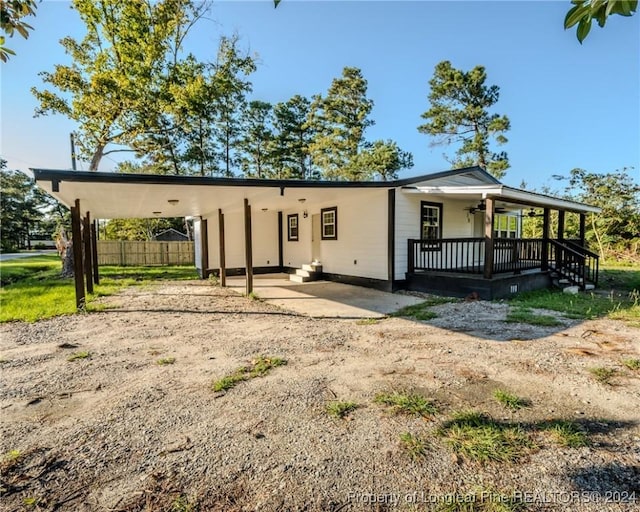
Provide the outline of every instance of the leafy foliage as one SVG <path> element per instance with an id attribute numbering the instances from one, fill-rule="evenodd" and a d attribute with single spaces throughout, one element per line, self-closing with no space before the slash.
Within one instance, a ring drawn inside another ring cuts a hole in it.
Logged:
<path id="1" fill-rule="evenodd" d="M 19 171 L 6 170 L 6 161 L 0 158 L 0 222 L 2 227 L 0 237 L 2 251 L 11 251 L 28 247 L 30 237 L 35 234 L 41 234 L 48 238 L 52 238 L 57 223 L 65 220 L 64 211 L 59 203 L 39 189 L 31 178 Z"/>
<path id="2" fill-rule="evenodd" d="M 171 228 L 175 229 L 181 232 L 185 231 L 185 218 L 163 218 L 159 219 L 151 218 L 145 218 L 143 219 L 112 219 L 108 221 L 105 227 L 105 239 L 110 240 L 127 240 L 148 241 L 153 240 L 153 237 L 161 232 Z"/>
<path id="3" fill-rule="evenodd" d="M 0 28 L 7 36 L 12 37 L 16 32 L 26 39 L 29 37 L 29 31 L 34 29 L 27 23 L 22 19 L 28 16 L 34 16 L 37 8 L 37 4 L 36 0 L 8 0 L 0 3 Z M 5 37 L 3 34 L 0 38 L 0 60 L 7 62 L 10 55 L 15 55 L 14 51 L 5 46 Z"/>
<path id="4" fill-rule="evenodd" d="M 499 87 L 495 85 L 485 86 L 486 72 L 484 66 L 477 66 L 468 72 L 455 69 L 449 61 L 443 61 L 436 65 L 433 77 L 429 82 L 431 90 L 429 94 L 430 108 L 421 115 L 427 122 L 417 127 L 420 132 L 436 137 L 432 145 L 460 144 L 451 163 L 458 168 L 477 164 L 498 178 L 504 175 L 509 166 L 508 158 L 506 152 L 493 152 L 490 148 L 490 142 L 493 138 L 498 145 L 508 142 L 503 133 L 509 130 L 510 122 L 506 115 L 490 114 L 489 110 L 499 100 Z"/>
<path id="5" fill-rule="evenodd" d="M 637 10 L 638 0 L 572 0 L 573 7 L 567 12 L 564 22 L 564 28 L 567 29 L 577 25 L 576 34 L 578 40 L 581 44 L 590 32 L 593 20 L 596 20 L 600 27 L 604 27 L 609 16 L 615 14 L 623 16 L 632 16 Z"/>

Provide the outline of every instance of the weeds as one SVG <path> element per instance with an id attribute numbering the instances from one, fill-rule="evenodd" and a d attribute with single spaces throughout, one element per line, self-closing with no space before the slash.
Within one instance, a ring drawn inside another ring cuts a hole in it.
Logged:
<path id="1" fill-rule="evenodd" d="M 509 311 L 505 320 L 508 323 L 522 323 L 540 326 L 557 326 L 563 323 L 553 316 L 549 315 L 542 315 L 534 313 L 531 309 L 527 308 L 518 307 Z"/>
<path id="2" fill-rule="evenodd" d="M 428 310 L 427 308 L 433 305 L 430 301 L 426 301 L 419 304 L 404 307 L 390 315 L 394 317 L 408 317 L 413 318 L 417 320 L 424 321 L 430 320 L 435 318 L 438 316 L 433 312 Z"/>
<path id="3" fill-rule="evenodd" d="M 505 390 L 500 389 L 496 389 L 493 394 L 494 398 L 501 404 L 506 408 L 513 411 L 521 409 L 530 405 L 530 401 L 526 399 L 521 398 L 516 395 Z"/>
<path id="4" fill-rule="evenodd" d="M 478 487 L 472 491 L 460 494 L 459 493 L 446 495 L 437 496 L 437 505 L 434 512 L 520 512 L 526 510 L 527 507 L 520 497 L 523 493 L 512 492 L 507 494 L 488 488 Z"/>
<path id="5" fill-rule="evenodd" d="M 356 321 L 357 326 L 358 325 L 374 325 L 379 323 L 380 319 L 376 318 L 363 318 L 365 319 L 360 319 Z"/>
<path id="6" fill-rule="evenodd" d="M 594 367 L 589 369 L 589 371 L 595 379 L 597 381 L 602 384 L 612 385 L 611 380 L 617 373 L 617 370 L 613 368 L 601 367 Z"/>
<path id="7" fill-rule="evenodd" d="M 354 402 L 347 402 L 335 401 L 327 404 L 326 409 L 327 413 L 331 416 L 341 419 L 345 418 L 349 414 L 357 409 L 360 406 Z"/>
<path id="8" fill-rule="evenodd" d="M 400 436 L 400 442 L 402 447 L 409 457 L 415 460 L 425 457 L 429 443 L 419 436 L 408 433 L 402 433 Z"/>
<path id="9" fill-rule="evenodd" d="M 640 359 L 633 358 L 629 358 L 621 361 L 624 366 L 631 370 L 635 371 L 640 370 Z"/>
<path id="10" fill-rule="evenodd" d="M 395 414 L 415 415 L 424 417 L 428 417 L 437 413 L 437 409 L 433 403 L 425 399 L 423 396 L 413 393 L 391 392 L 393 393 L 380 393 L 374 398 L 374 402 L 383 405 L 389 406 Z"/>
<path id="11" fill-rule="evenodd" d="M 72 362 L 78 360 L 86 359 L 91 358 L 91 353 L 88 351 L 78 351 L 80 352 L 75 352 L 70 355 L 67 359 L 67 361 Z"/>
<path id="12" fill-rule="evenodd" d="M 275 357 L 268 357 L 260 356 L 253 360 L 250 366 L 243 367 L 239 368 L 233 373 L 213 382 L 212 387 L 214 392 L 225 391 L 235 387 L 238 383 L 258 377 L 262 377 L 268 374 L 275 367 L 286 365 L 287 361 L 281 358 Z"/>
<path id="13" fill-rule="evenodd" d="M 566 447 L 575 448 L 589 445 L 589 440 L 586 432 L 579 427 L 576 423 L 569 421 L 558 420 L 544 424 L 542 428 L 551 435 L 553 439 L 559 446 Z"/>
<path id="14" fill-rule="evenodd" d="M 467 411 L 454 414 L 453 419 L 440 428 L 437 433 L 453 451 L 471 460 L 482 462 L 512 462 L 527 454 L 534 446 L 527 435 L 520 427 L 500 424 L 485 415 L 472 411 Z"/>
<path id="15" fill-rule="evenodd" d="M 196 512 L 198 509 L 197 505 L 189 501 L 187 497 L 183 495 L 179 495 L 173 500 L 171 504 L 170 512 Z"/>
<path id="16" fill-rule="evenodd" d="M 175 357 L 164 357 L 166 358 L 161 358 L 156 361 L 156 364 L 161 365 L 171 365 L 175 363 L 176 359 Z"/>
<path id="17" fill-rule="evenodd" d="M 260 301 L 262 300 L 259 296 L 255 291 L 253 291 L 249 293 L 247 297 L 251 300 L 254 301 Z"/>

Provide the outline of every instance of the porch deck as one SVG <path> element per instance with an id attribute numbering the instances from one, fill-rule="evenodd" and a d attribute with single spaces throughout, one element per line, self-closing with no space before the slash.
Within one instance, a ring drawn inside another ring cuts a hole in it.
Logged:
<path id="1" fill-rule="evenodd" d="M 559 239 L 479 238 L 459 238 L 457 239 L 409 240 L 407 282 L 408 289 L 449 295 L 464 296 L 474 293 L 484 299 L 506 297 L 516 293 L 551 286 L 553 276 L 563 280 L 584 290 L 588 285 L 598 285 L 598 255 L 590 251 L 577 242 Z"/>

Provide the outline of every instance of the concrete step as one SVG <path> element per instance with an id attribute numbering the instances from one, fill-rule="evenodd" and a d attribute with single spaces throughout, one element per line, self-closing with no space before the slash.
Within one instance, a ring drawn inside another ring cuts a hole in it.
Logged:
<path id="1" fill-rule="evenodd" d="M 585 291 L 595 290 L 595 285 L 589 283 L 585 285 Z"/>
<path id="2" fill-rule="evenodd" d="M 290 274 L 289 277 L 290 281 L 296 282 L 299 283 L 305 283 L 313 280 L 313 278 L 309 276 L 305 276 L 294 274 Z"/>
<path id="3" fill-rule="evenodd" d="M 322 265 L 318 264 L 312 264 L 314 263 L 310 264 L 303 264 L 302 266 L 302 270 L 309 272 L 316 272 L 318 273 L 322 272 Z"/>

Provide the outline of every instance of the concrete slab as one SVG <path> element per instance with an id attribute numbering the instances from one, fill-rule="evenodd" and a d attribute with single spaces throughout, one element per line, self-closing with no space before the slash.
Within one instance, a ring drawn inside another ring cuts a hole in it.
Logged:
<path id="1" fill-rule="evenodd" d="M 317 318 L 340 318 L 349 319 L 372 318 L 381 318 L 404 307 L 422 302 L 422 299 L 410 296 L 390 293 L 363 287 L 325 281 L 318 281 L 306 283 L 296 283 L 289 281 L 288 274 L 266 274 L 254 276 L 254 291 L 259 298 L 291 311 Z M 227 286 L 243 294 L 245 286 L 245 276 L 227 278 Z"/>

